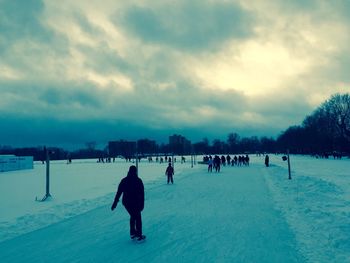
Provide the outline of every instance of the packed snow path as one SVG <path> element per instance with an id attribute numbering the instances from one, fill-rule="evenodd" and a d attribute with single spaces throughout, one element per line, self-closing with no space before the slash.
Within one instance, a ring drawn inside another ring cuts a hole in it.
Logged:
<path id="1" fill-rule="evenodd" d="M 180 178 L 174 177 L 175 185 L 166 185 L 163 181 L 146 188 L 146 201 L 143 216 L 143 228 L 148 240 L 142 244 L 136 244 L 129 240 L 128 215 L 120 202 L 115 211 L 111 213 L 110 206 L 112 201 L 105 206 L 39 230 L 18 237 L 0 244 L 1 262 L 114 262 L 270 262 L 305 262 L 300 254 L 293 234 L 282 215 L 274 206 L 273 201 L 263 177 L 262 169 L 268 169 L 261 165 L 255 164 L 249 167 L 224 167 L 220 173 L 207 173 L 206 167 L 199 165 L 188 174 Z"/>

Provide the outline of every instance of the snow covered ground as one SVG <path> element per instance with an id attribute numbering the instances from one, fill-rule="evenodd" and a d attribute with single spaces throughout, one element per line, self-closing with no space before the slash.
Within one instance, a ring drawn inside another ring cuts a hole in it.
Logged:
<path id="1" fill-rule="evenodd" d="M 45 195 L 46 187 L 46 165 L 36 161 L 33 170 L 25 170 L 0 173 L 0 207 L 1 211 L 0 218 L 0 242 L 18 235 L 35 230 L 85 212 L 110 202 L 113 197 L 120 179 L 126 176 L 129 166 L 134 164 L 121 159 L 116 159 L 116 163 L 97 163 L 96 159 L 89 160 L 73 160 L 73 164 L 69 164 L 65 161 L 50 161 L 50 192 L 53 198 L 47 202 L 33 202 L 36 198 L 41 199 Z M 143 159 L 139 164 L 139 168 L 144 183 L 150 186 L 161 179 L 164 179 L 164 171 L 167 164 L 151 163 Z M 190 166 L 189 162 L 187 165 L 176 165 L 177 170 L 177 174 L 181 174 L 183 169 Z"/>
<path id="2" fill-rule="evenodd" d="M 42 197 L 45 191 L 45 165 L 37 163 L 34 170 L 0 173 L 0 262 L 135 262 L 139 260 L 148 262 L 350 262 L 350 160 L 324 160 L 303 156 L 291 156 L 292 180 L 288 180 L 287 163 L 282 161 L 280 156 L 270 155 L 271 166 L 267 168 L 263 166 L 263 157 L 251 156 L 251 167 L 223 167 L 221 174 L 207 173 L 205 165 L 175 164 L 175 185 L 166 185 L 164 174 L 166 164 L 140 162 L 140 176 L 144 181 L 146 193 L 146 202 L 143 214 L 144 231 L 148 240 L 143 244 L 133 244 L 128 238 L 128 215 L 120 203 L 113 213 L 110 208 L 117 184 L 126 173 L 130 164 L 118 159 L 117 163 L 101 164 L 93 160 L 73 161 L 69 166 L 64 162 L 52 162 L 51 170 L 53 199 L 47 202 L 34 202 L 35 196 Z"/>
<path id="3" fill-rule="evenodd" d="M 310 262 L 350 262 L 350 160 L 318 159 L 306 156 L 291 156 L 292 180 L 287 180 L 288 174 L 287 163 L 282 161 L 280 156 L 272 156 L 272 160 L 273 166 L 264 170 L 264 176 L 273 196 L 277 206 L 283 213 L 288 223 L 291 227 L 296 235 L 302 253 L 308 258 Z"/>

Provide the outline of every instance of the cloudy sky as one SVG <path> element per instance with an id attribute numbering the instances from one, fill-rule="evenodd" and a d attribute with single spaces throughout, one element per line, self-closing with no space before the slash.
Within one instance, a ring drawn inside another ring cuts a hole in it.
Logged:
<path id="1" fill-rule="evenodd" d="M 193 141 L 200 141 L 203 137 L 225 139 L 228 133 L 237 131 L 242 137 L 256 135 L 276 136 L 289 126 L 298 124 L 320 104 L 332 94 L 339 92 L 350 92 L 350 0 L 296 0 L 292 1 L 278 0 L 267 1 L 187 0 L 164 1 L 160 0 L 92 0 L 88 1 L 82 0 L 0 0 L 0 145 L 41 145 L 45 144 L 78 145 L 90 141 L 102 143 L 115 139 L 148 138 L 166 142 L 169 135 L 179 132 Z"/>

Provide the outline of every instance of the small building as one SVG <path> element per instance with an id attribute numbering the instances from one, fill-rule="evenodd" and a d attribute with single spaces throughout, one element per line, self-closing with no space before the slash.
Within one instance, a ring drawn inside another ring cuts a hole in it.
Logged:
<path id="1" fill-rule="evenodd" d="M 6 155 L 0 155 L 0 172 L 12 171 L 19 170 L 29 169 L 33 169 L 33 156 L 24 156 Z"/>

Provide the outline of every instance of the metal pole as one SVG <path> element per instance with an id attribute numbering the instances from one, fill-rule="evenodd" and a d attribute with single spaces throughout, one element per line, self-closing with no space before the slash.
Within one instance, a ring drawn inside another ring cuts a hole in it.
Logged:
<path id="1" fill-rule="evenodd" d="M 288 175 L 289 173 L 288 179 L 291 180 L 292 179 L 291 176 L 291 171 L 290 162 L 289 149 L 287 151 L 288 165 Z"/>
<path id="2" fill-rule="evenodd" d="M 172 153 L 172 166 L 174 170 L 174 153 Z"/>
<path id="3" fill-rule="evenodd" d="M 49 152 L 45 147 L 46 159 L 46 192 L 45 199 L 51 196 L 50 193 L 50 159 Z"/>
<path id="4" fill-rule="evenodd" d="M 138 152 L 137 141 L 136 143 L 136 155 L 135 153 L 136 158 L 136 162 L 137 176 L 138 174 L 138 158 L 139 160 L 138 156 Z"/>

